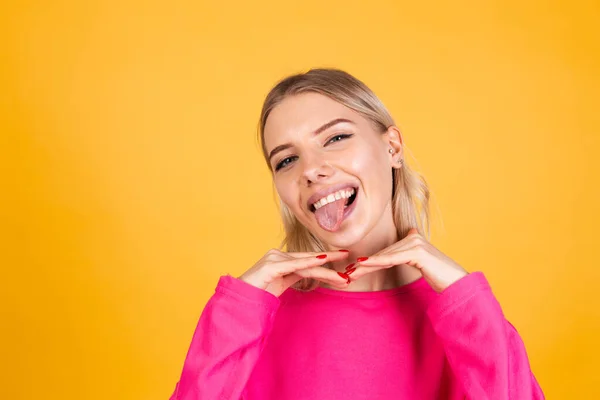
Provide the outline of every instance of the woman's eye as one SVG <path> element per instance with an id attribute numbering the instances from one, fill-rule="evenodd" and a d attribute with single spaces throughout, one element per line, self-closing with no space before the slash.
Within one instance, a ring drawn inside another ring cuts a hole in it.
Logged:
<path id="1" fill-rule="evenodd" d="M 296 158 L 297 160 L 297 156 L 289 156 L 291 157 L 287 157 L 280 161 L 276 166 L 275 171 L 277 171 L 285 167 L 295 160 Z"/>
<path id="2" fill-rule="evenodd" d="M 352 134 L 338 134 L 330 138 L 326 143 L 326 145 L 332 143 L 338 142 L 339 141 L 344 140 L 353 136 Z"/>

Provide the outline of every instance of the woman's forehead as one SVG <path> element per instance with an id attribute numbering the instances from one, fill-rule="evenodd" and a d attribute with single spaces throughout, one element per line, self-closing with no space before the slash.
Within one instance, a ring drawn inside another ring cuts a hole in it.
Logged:
<path id="1" fill-rule="evenodd" d="M 343 118 L 351 120 L 357 123 L 360 115 L 354 111 L 340 103 L 326 96 L 316 93 L 304 93 L 298 95 L 290 96 L 285 99 L 272 110 L 267 119 L 264 130 L 264 136 L 265 144 L 267 149 L 272 148 L 284 141 L 291 140 L 296 137 L 312 133 L 324 124 L 332 120 L 339 118 Z"/>

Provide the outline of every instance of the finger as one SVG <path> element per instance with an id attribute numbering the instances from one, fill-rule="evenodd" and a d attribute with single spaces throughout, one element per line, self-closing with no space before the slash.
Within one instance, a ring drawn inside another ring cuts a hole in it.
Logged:
<path id="1" fill-rule="evenodd" d="M 404 250 L 409 248 L 414 247 L 415 243 L 413 242 L 408 238 L 404 238 L 388 247 L 376 253 L 369 257 L 370 258 L 376 256 L 382 255 L 391 254 L 398 251 Z"/>
<path id="2" fill-rule="evenodd" d="M 419 234 L 418 230 L 417 229 L 413 227 L 414 228 L 410 228 L 405 237 L 410 235 L 413 234 Z"/>
<path id="3" fill-rule="evenodd" d="M 294 252 L 284 253 L 290 256 L 296 258 L 300 258 L 315 257 L 321 255 L 326 255 L 329 261 L 336 261 L 344 259 L 349 256 L 349 252 L 345 251 L 335 250 L 334 251 L 314 252 Z"/>
<path id="4" fill-rule="evenodd" d="M 348 287 L 348 283 L 344 278 L 340 282 L 332 280 L 318 279 L 314 279 L 320 282 L 324 283 L 336 288 L 343 289 Z M 296 274 L 290 274 L 284 278 L 284 287 L 288 288 L 300 281 L 300 280 L 304 278 Z"/>
<path id="5" fill-rule="evenodd" d="M 283 278 L 284 287 L 290 287 L 299 281 L 304 278 L 310 278 L 336 286 L 341 288 L 346 286 L 348 283 L 346 279 L 341 277 L 337 273 L 333 274 L 336 271 L 333 271 L 324 267 L 320 266 L 298 271 L 287 275 Z"/>
<path id="6" fill-rule="evenodd" d="M 332 286 L 339 287 L 340 289 L 344 288 L 348 286 L 348 282 L 346 279 L 338 280 L 334 278 L 330 279 L 320 278 L 321 279 L 315 278 L 311 278 L 317 280 L 321 282 L 324 282 Z M 287 275 L 283 279 L 283 285 L 287 288 L 299 282 L 301 279 L 306 277 L 301 276 L 296 273 Z"/>
<path id="7" fill-rule="evenodd" d="M 300 270 L 309 268 L 317 266 L 320 266 L 334 260 L 328 255 L 325 257 L 318 257 L 321 255 L 313 256 L 298 258 L 293 258 L 275 262 L 271 263 L 272 266 L 279 276 L 283 276 Z"/>
<path id="8" fill-rule="evenodd" d="M 379 270 L 387 269 L 389 267 L 379 266 L 370 266 L 366 267 L 362 266 L 357 266 L 352 269 L 346 274 L 350 277 L 351 281 L 355 281 L 366 275 Z"/>
<path id="9" fill-rule="evenodd" d="M 406 264 L 415 266 L 419 264 L 422 254 L 421 250 L 417 247 L 407 249 L 399 250 L 392 253 L 375 255 L 364 259 L 357 260 L 357 264 L 366 267 L 380 267 L 379 269 L 392 267 L 393 266 L 402 264 Z"/>
<path id="10" fill-rule="evenodd" d="M 400 240 L 393 245 L 388 248 L 393 251 L 397 249 L 403 250 L 412 247 L 414 247 L 416 243 L 420 243 L 423 239 L 416 228 L 410 228 L 406 235 Z"/>
<path id="11" fill-rule="evenodd" d="M 347 285 L 347 278 L 340 276 L 338 272 L 324 267 L 319 266 L 301 270 L 299 270 L 293 274 L 298 275 L 304 278 L 310 278 L 314 279 L 333 285 L 337 286 L 342 287 Z"/>
<path id="12" fill-rule="evenodd" d="M 416 228 L 411 228 L 403 238 L 397 242 L 373 255 L 373 256 L 377 255 L 388 254 L 393 253 L 399 250 L 404 250 L 415 246 L 416 243 L 419 243 L 419 240 L 414 236 L 420 234 Z"/>
<path id="13" fill-rule="evenodd" d="M 296 283 L 302 279 L 303 277 L 297 274 L 293 273 L 288 275 L 283 278 L 283 287 L 288 288 Z"/>

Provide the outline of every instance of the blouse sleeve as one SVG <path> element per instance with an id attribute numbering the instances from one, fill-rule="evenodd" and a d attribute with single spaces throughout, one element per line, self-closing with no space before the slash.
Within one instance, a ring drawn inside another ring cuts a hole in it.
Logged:
<path id="1" fill-rule="evenodd" d="M 459 280 L 443 291 L 427 311 L 430 320 L 437 335 L 441 338 L 447 358 L 454 375 L 463 388 L 468 399 L 477 400 L 489 399 L 508 400 L 544 399 L 544 395 L 531 370 L 524 344 L 515 328 L 505 318 L 501 308 L 482 272 L 474 272 Z"/>
<path id="2" fill-rule="evenodd" d="M 242 393 L 264 347 L 265 340 L 272 327 L 275 315 L 280 305 L 279 298 L 268 292 L 253 286 L 237 278 L 227 275 L 221 276 L 214 293 L 207 303 L 200 317 L 184 362 L 181 376 L 169 400 L 198 400 L 202 399 L 237 400 L 241 399 Z"/>

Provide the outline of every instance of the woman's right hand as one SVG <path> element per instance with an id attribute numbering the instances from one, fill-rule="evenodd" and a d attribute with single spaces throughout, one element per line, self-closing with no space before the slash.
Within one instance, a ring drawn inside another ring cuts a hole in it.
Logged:
<path id="1" fill-rule="evenodd" d="M 283 252 L 272 248 L 255 265 L 238 278 L 243 281 L 268 292 L 278 297 L 288 288 L 303 278 L 312 278 L 340 288 L 348 287 L 347 279 L 339 275 L 336 271 L 321 266 L 328 262 L 338 261 L 347 258 L 349 253 L 344 251 L 334 251 L 318 253 L 306 252 Z"/>

